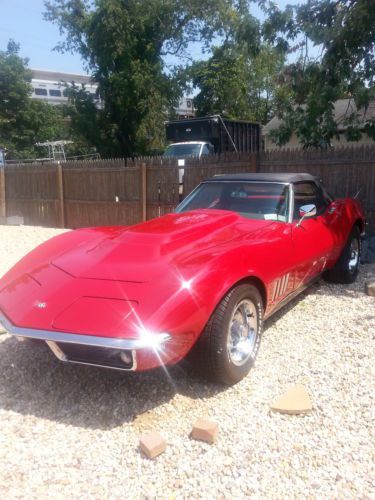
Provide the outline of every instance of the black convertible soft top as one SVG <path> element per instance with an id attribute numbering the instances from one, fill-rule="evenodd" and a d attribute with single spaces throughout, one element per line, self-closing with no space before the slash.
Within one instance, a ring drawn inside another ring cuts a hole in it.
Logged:
<path id="1" fill-rule="evenodd" d="M 279 173 L 275 172 L 273 173 L 249 173 L 227 174 L 222 174 L 216 175 L 208 180 L 211 181 L 260 181 L 271 182 L 290 183 L 294 183 L 304 181 L 311 181 L 320 183 L 320 180 L 316 177 L 310 174 L 306 173 Z"/>

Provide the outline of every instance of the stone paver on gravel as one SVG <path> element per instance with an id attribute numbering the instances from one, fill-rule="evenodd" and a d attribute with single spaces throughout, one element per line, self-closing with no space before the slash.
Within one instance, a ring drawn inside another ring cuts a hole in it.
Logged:
<path id="1" fill-rule="evenodd" d="M 375 320 L 374 298 L 365 294 L 365 282 L 375 279 L 375 264 L 362 265 L 357 283 L 349 286 L 329 285 L 321 281 L 267 322 L 256 365 L 247 378 L 232 388 L 225 388 L 194 379 L 179 368 L 171 369 L 168 377 L 162 370 L 144 374 L 124 373 L 81 366 L 65 365 L 58 361 L 47 348 L 0 335 L 0 491 L 4 498 L 80 498 L 245 498 L 374 498 L 375 485 L 374 426 L 375 361 L 374 356 Z M 0 276 L 28 250 L 60 231 L 33 227 L 0 227 Z M 302 416 L 284 415 L 268 411 L 276 395 L 297 384 L 304 384 L 312 398 L 313 412 Z M 214 446 L 188 438 L 193 423 L 203 415 L 220 424 L 220 437 Z M 139 451 L 139 435 L 156 429 L 168 444 L 165 452 L 152 462 Z"/>
<path id="2" fill-rule="evenodd" d="M 139 442 L 140 449 L 148 458 L 152 459 L 158 456 L 165 451 L 166 447 L 166 442 L 162 436 L 156 431 L 152 431 L 142 435 Z"/>
<path id="3" fill-rule="evenodd" d="M 271 406 L 271 410 L 276 411 L 280 413 L 294 415 L 308 413 L 312 411 L 312 403 L 309 395 L 306 389 L 303 385 L 299 384 L 288 389 L 284 394 L 280 396 L 273 402 Z"/>
<path id="4" fill-rule="evenodd" d="M 368 295 L 374 297 L 375 297 L 375 281 L 371 281 L 373 282 L 367 282 L 365 285 L 365 290 L 367 294 Z"/>
<path id="5" fill-rule="evenodd" d="M 219 430 L 219 427 L 217 423 L 210 420 L 200 418 L 194 423 L 191 435 L 192 439 L 200 440 L 204 441 L 210 444 L 212 444 L 216 441 Z"/>

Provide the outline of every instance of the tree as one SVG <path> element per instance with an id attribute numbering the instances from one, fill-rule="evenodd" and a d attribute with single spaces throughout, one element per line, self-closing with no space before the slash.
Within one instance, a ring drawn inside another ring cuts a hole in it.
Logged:
<path id="1" fill-rule="evenodd" d="M 207 60 L 193 63 L 188 70 L 188 75 L 194 88 L 199 90 L 195 100 L 198 114 L 222 114 L 232 118 L 251 120 L 265 123 L 273 116 L 278 90 L 278 81 L 277 77 L 283 67 L 285 58 L 284 52 L 273 48 L 262 39 L 261 22 L 251 14 L 251 2 L 245 0 L 237 2 L 236 14 L 228 19 L 223 35 L 220 39 L 221 44 L 213 48 L 212 56 Z"/>
<path id="2" fill-rule="evenodd" d="M 375 140 L 375 120 L 365 115 L 369 105 L 375 97 L 375 2 L 371 0 L 309 0 L 304 4 L 294 7 L 289 6 L 282 12 L 273 4 L 267 7 L 268 18 L 263 27 L 263 33 L 268 40 L 285 51 L 301 50 L 301 55 L 297 61 L 286 68 L 282 83 L 290 92 L 280 107 L 279 114 L 283 119 L 283 126 L 273 134 L 275 139 L 280 145 L 287 142 L 294 131 L 305 147 L 328 147 L 333 137 L 339 137 L 337 124 L 334 119 L 334 102 L 340 98 L 348 98 L 364 111 L 364 120 L 358 118 L 356 113 L 348 112 L 346 118 L 346 135 L 348 140 L 358 140 L 364 131 Z M 308 54 L 312 47 L 320 50 L 320 55 L 313 57 Z"/>
<path id="3" fill-rule="evenodd" d="M 67 127 L 63 120 L 62 114 L 60 110 L 43 102 L 30 99 L 32 89 L 30 84 L 32 75 L 31 71 L 27 68 L 27 61 L 18 56 L 19 45 L 10 40 L 6 51 L 0 51 L 0 144 L 9 150 L 8 158 L 18 159 L 23 158 L 35 158 L 39 153 L 34 146 L 36 142 L 41 141 L 64 138 L 67 134 Z"/>
<path id="4" fill-rule="evenodd" d="M 212 57 L 206 61 L 201 61 L 192 65 L 190 72 L 193 87 L 198 88 L 199 92 L 194 100 L 198 115 L 222 114 L 231 118 L 257 121 L 261 123 L 266 123 L 273 117 L 278 88 L 277 76 L 283 67 L 284 61 L 284 55 L 278 51 L 266 45 L 262 45 L 255 53 L 251 53 L 248 49 L 236 44 L 229 46 L 224 45 L 214 49 Z"/>
<path id="5" fill-rule="evenodd" d="M 159 145 L 164 133 L 163 123 L 167 112 L 177 101 L 181 93 L 181 87 L 173 71 L 168 72 L 163 58 L 168 54 L 188 56 L 189 42 L 200 41 L 207 47 L 215 35 L 222 34 L 226 21 L 234 16 L 238 10 L 237 2 L 225 0 L 125 0 L 52 0 L 46 3 L 46 19 L 58 24 L 66 39 L 57 49 L 64 51 L 75 51 L 80 53 L 97 84 L 102 106 L 95 110 L 90 103 L 90 98 L 81 93 L 73 98 L 73 104 L 77 111 L 71 123 L 79 128 L 79 133 L 87 136 L 103 154 L 121 156 L 142 154 Z M 77 116 L 84 108 L 87 112 L 86 118 Z M 86 133 L 85 122 L 90 118 L 90 125 Z"/>

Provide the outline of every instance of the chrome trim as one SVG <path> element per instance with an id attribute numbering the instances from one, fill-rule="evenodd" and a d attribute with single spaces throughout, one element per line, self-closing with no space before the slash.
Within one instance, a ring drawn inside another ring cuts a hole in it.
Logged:
<path id="1" fill-rule="evenodd" d="M 199 185 L 203 184 L 215 182 L 228 183 L 240 182 L 243 183 L 259 183 L 287 185 L 291 184 L 287 181 L 279 181 L 257 180 L 245 180 L 241 179 L 235 180 L 236 179 L 230 180 L 220 180 L 220 177 L 228 175 L 229 174 L 217 174 L 211 179 L 202 181 Z"/>
<path id="2" fill-rule="evenodd" d="M 0 312 L 0 324 L 2 324 L 7 332 L 12 335 L 46 341 L 67 343 L 115 349 L 133 350 L 146 349 L 151 347 L 149 342 L 144 339 L 126 339 L 107 337 L 102 337 L 63 332 L 33 329 L 18 327 L 14 325 L 6 318 L 4 314 Z M 161 333 L 157 335 L 161 344 L 168 342 L 171 338 L 168 333 Z"/>
<path id="3" fill-rule="evenodd" d="M 283 295 L 286 291 L 288 287 L 289 281 L 290 273 L 287 273 L 284 286 L 283 293 Z"/>
<path id="4" fill-rule="evenodd" d="M 293 223 L 294 195 L 292 183 L 288 182 L 276 181 L 249 181 L 251 180 L 244 181 L 224 180 L 220 180 L 220 175 L 228 175 L 226 174 L 218 174 L 212 179 L 203 181 L 190 192 L 174 209 L 174 213 L 184 213 L 179 210 L 184 207 L 190 200 L 201 185 L 206 184 L 218 182 L 223 183 L 243 182 L 244 183 L 253 183 L 260 184 L 258 183 L 276 184 L 280 185 L 289 186 L 289 210 L 288 217 L 286 221 L 288 223 Z"/>
<path id="5" fill-rule="evenodd" d="M 288 286 L 290 273 L 288 273 L 274 281 L 273 290 L 271 302 L 273 302 L 279 297 L 283 295 L 286 291 Z"/>
<path id="6" fill-rule="evenodd" d="M 301 285 L 295 290 L 291 292 L 274 307 L 270 312 L 266 312 L 264 316 L 264 320 L 266 321 L 276 313 L 287 304 L 295 298 L 306 289 L 321 278 L 324 272 L 322 272 L 310 279 L 308 282 Z"/>
<path id="7" fill-rule="evenodd" d="M 359 264 L 360 256 L 360 246 L 361 246 L 360 242 L 357 238 L 353 238 L 350 245 L 350 257 L 348 265 L 349 269 L 349 272 L 353 273 L 356 272 Z"/>
<path id="8" fill-rule="evenodd" d="M 307 204 L 302 206 L 301 206 L 299 210 L 300 219 L 296 227 L 299 227 L 306 218 L 315 217 L 317 214 L 317 209 L 315 204 Z"/>
<path id="9" fill-rule="evenodd" d="M 278 281 L 276 280 L 273 286 L 273 289 L 271 302 L 275 302 L 276 296 L 276 292 Z"/>
<path id="10" fill-rule="evenodd" d="M 237 304 L 232 314 L 228 330 L 227 345 L 227 353 L 232 363 L 237 366 L 241 366 L 245 364 L 251 356 L 254 356 L 254 349 L 256 348 L 258 333 L 258 319 L 256 306 L 250 299 L 244 299 Z"/>
<path id="11" fill-rule="evenodd" d="M 72 360 L 67 357 L 55 342 L 49 341 L 45 341 L 53 353 L 60 361 L 68 363 L 88 366 L 92 366 L 96 367 L 122 371 L 135 371 L 137 368 L 137 360 L 136 351 L 132 349 L 132 357 L 133 363 L 131 368 L 123 368 L 114 366 L 110 366 L 97 363 L 93 362 L 89 363 L 90 362 L 78 361 Z"/>
<path id="12" fill-rule="evenodd" d="M 294 192 L 292 183 L 290 183 L 289 186 L 289 206 L 288 223 L 292 223 L 293 222 L 294 204 Z"/>
<path id="13" fill-rule="evenodd" d="M 138 365 L 137 364 L 137 359 L 136 350 L 132 350 L 133 360 L 133 362 L 132 371 L 136 370 Z"/>

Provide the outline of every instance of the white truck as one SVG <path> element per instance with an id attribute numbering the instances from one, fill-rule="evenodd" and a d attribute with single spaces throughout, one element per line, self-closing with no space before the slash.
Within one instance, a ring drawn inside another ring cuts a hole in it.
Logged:
<path id="1" fill-rule="evenodd" d="M 214 154 L 215 150 L 213 145 L 209 142 L 197 141 L 191 141 L 187 142 L 172 143 L 168 146 L 164 152 L 163 156 L 168 157 L 185 158 L 190 156 L 194 156 L 200 158 L 204 155 Z"/>
<path id="2" fill-rule="evenodd" d="M 180 188 L 183 181 L 185 159 L 189 157 L 203 158 L 201 156 L 212 154 L 220 154 L 228 152 L 255 152 L 260 150 L 260 126 L 258 123 L 230 120 L 219 115 L 210 116 L 169 121 L 165 122 L 166 136 L 167 141 L 171 142 L 164 151 L 163 156 L 177 158 L 179 169 L 179 178 Z"/>

